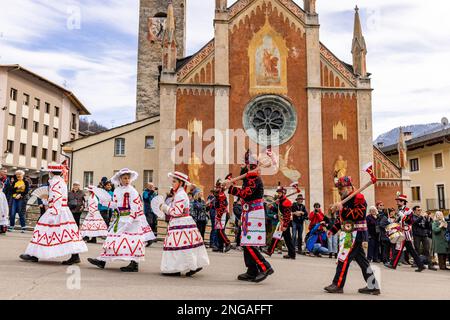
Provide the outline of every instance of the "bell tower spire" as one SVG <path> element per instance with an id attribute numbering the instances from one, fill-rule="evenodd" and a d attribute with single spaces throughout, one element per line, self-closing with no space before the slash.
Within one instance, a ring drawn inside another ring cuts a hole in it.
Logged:
<path id="1" fill-rule="evenodd" d="M 162 68 L 163 72 L 175 72 L 176 70 L 177 53 L 178 47 L 176 37 L 176 26 L 174 14 L 174 9 L 173 5 L 172 0 L 169 0 L 167 12 L 166 26 L 163 37 L 162 42 L 163 51 L 162 58 Z"/>
<path id="2" fill-rule="evenodd" d="M 354 72 L 362 78 L 367 78 L 367 69 L 366 62 L 367 48 L 364 36 L 363 35 L 358 6 L 355 7 L 354 30 L 353 41 L 352 46 L 353 64 Z"/>

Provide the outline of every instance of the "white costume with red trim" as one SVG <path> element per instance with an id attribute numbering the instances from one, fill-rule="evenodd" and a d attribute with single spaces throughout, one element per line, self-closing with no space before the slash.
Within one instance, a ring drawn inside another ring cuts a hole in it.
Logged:
<path id="1" fill-rule="evenodd" d="M 164 248 L 161 266 L 162 273 L 173 273 L 189 271 L 194 271 L 209 265 L 209 258 L 201 235 L 197 227 L 195 222 L 189 213 L 190 203 L 188 196 L 185 190 L 180 187 L 169 206 L 164 204 L 162 205 L 162 209 L 170 219 L 168 227 L 168 232 L 164 242 Z"/>
<path id="2" fill-rule="evenodd" d="M 115 189 L 113 200 L 113 205 L 116 210 L 115 215 L 115 219 L 110 227 L 108 235 L 103 246 L 103 252 L 98 259 L 105 262 L 117 260 L 134 261 L 138 262 L 145 260 L 145 242 L 156 238 L 147 222 L 143 212 L 143 205 L 139 193 L 131 186 L 120 186 Z"/>
<path id="3" fill-rule="evenodd" d="M 27 248 L 25 253 L 43 260 L 51 259 L 84 252 L 88 251 L 87 247 L 81 237 L 77 226 L 72 214 L 67 205 L 67 185 L 62 177 L 56 175 L 49 180 L 49 205 L 48 209 L 38 222 L 34 230 L 33 237 Z"/>
<path id="4" fill-rule="evenodd" d="M 99 202 L 95 194 L 91 192 L 89 196 L 87 201 L 88 205 L 88 213 L 80 229 L 81 236 L 90 238 L 95 237 L 106 237 L 108 234 L 108 228 L 98 209 L 98 204 Z"/>
<path id="5" fill-rule="evenodd" d="M 9 224 L 8 218 L 9 216 L 9 208 L 8 204 L 7 199 L 3 191 L 0 188 L 0 227 L 3 226 L 8 226 Z"/>

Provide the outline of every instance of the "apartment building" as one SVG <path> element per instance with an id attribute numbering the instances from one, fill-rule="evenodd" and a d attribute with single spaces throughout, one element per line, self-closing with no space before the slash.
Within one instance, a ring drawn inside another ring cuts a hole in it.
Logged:
<path id="1" fill-rule="evenodd" d="M 18 65 L 0 65 L 0 165 L 11 174 L 18 169 L 22 169 L 33 179 L 38 179 L 48 163 L 62 161 L 63 156 L 61 147 L 62 143 L 78 139 L 79 115 L 90 115 L 88 111 L 72 92 Z"/>
<path id="2" fill-rule="evenodd" d="M 410 191 L 411 197 L 410 206 L 420 205 L 423 209 L 432 211 L 439 210 L 450 213 L 450 126 L 445 125 L 440 130 L 413 138 L 409 137 L 405 134 L 407 150 L 406 165 L 409 176 L 411 180 L 410 187 Z M 399 162 L 399 154 L 397 145 L 392 145 L 381 149 L 393 162 Z"/>

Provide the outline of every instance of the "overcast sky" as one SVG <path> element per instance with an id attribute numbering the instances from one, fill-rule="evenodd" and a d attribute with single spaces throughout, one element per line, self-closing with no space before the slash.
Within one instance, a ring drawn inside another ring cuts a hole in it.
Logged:
<path id="1" fill-rule="evenodd" d="M 134 120 L 135 108 L 138 13 L 138 0 L 13 0 L 0 0 L 0 64 L 20 64 L 60 84 L 64 84 L 78 96 L 93 114 L 91 118 L 109 127 L 123 124 Z M 440 121 L 443 116 L 450 117 L 450 23 L 448 17 L 450 10 L 450 0 L 421 1 L 417 0 L 316 0 L 321 24 L 321 41 L 341 59 L 351 63 L 351 49 L 354 8 L 356 4 L 361 8 L 362 22 L 368 49 L 368 68 L 373 80 L 374 137 L 396 126 Z M 188 17 L 187 44 L 188 54 L 192 54 L 213 37 L 213 24 L 214 0 L 188 0 Z M 304 1 L 294 1 L 302 5 Z"/>

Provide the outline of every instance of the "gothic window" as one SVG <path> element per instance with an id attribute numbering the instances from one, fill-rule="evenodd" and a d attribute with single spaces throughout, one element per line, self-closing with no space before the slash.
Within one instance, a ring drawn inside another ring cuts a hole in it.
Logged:
<path id="1" fill-rule="evenodd" d="M 296 130 L 297 124 L 297 115 L 295 110 L 289 101 L 279 96 L 273 95 L 265 95 L 258 97 L 249 103 L 244 111 L 243 120 L 245 130 L 251 139 L 259 144 L 276 146 L 284 143 L 291 139 Z"/>

